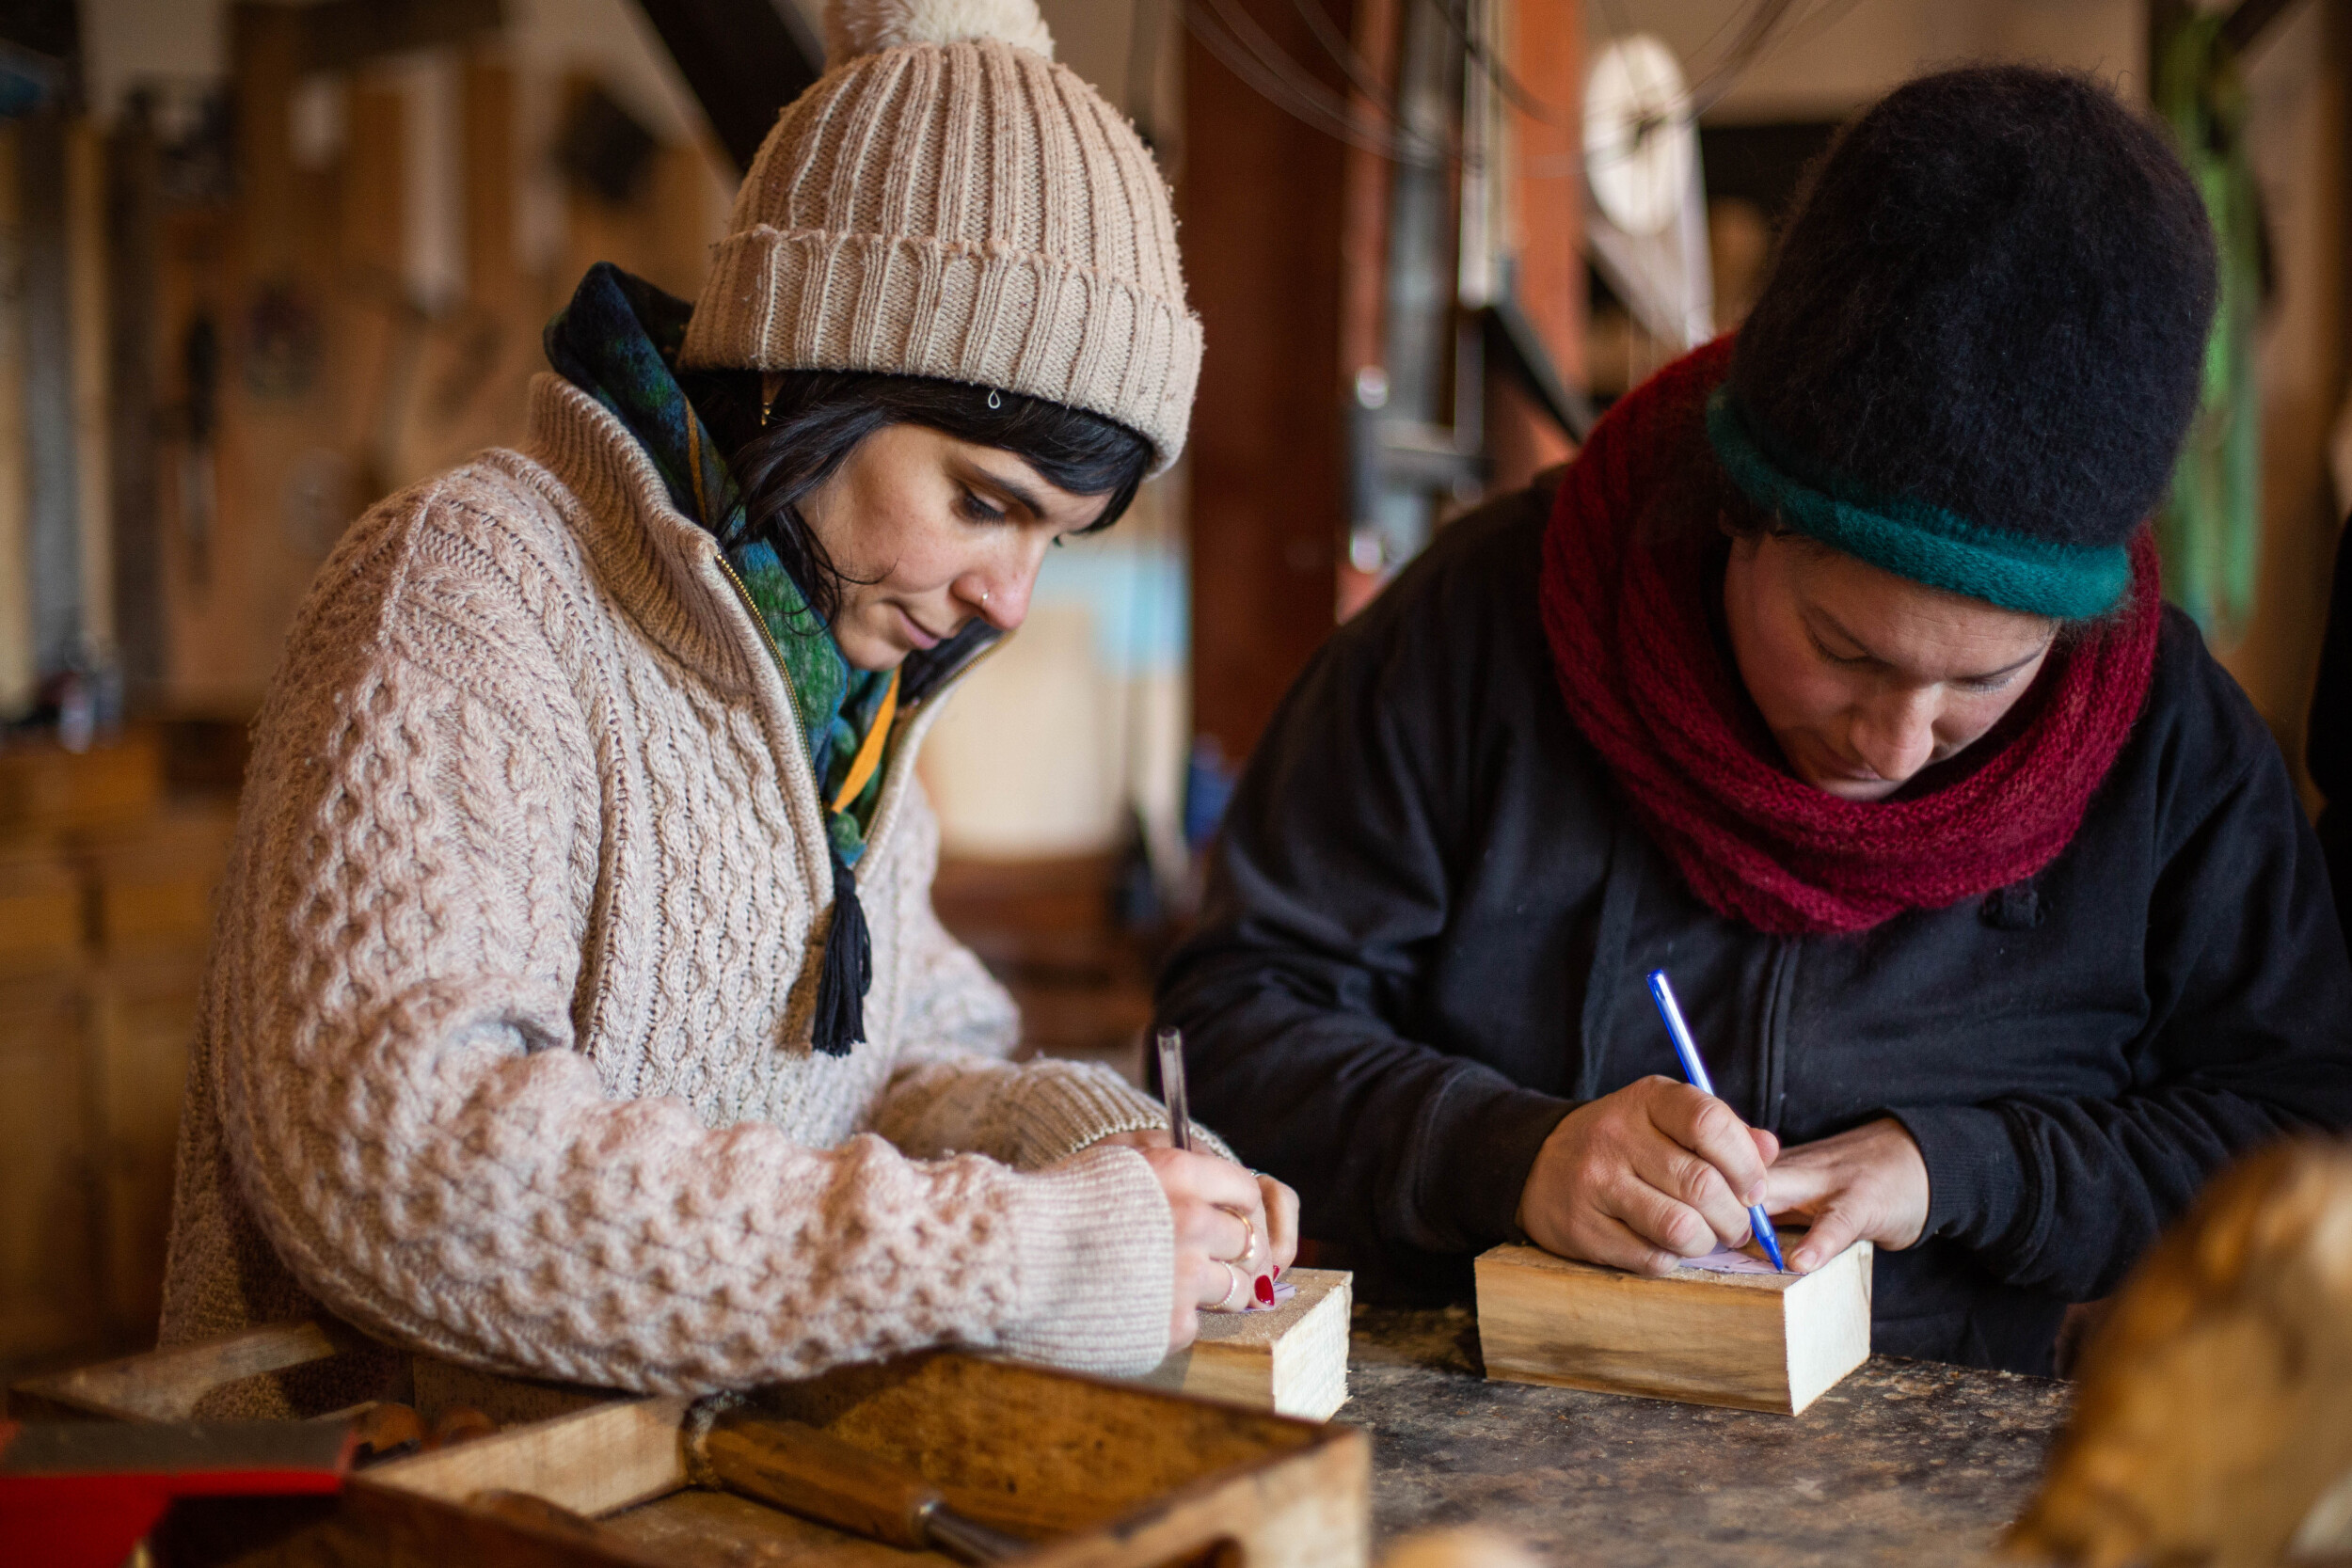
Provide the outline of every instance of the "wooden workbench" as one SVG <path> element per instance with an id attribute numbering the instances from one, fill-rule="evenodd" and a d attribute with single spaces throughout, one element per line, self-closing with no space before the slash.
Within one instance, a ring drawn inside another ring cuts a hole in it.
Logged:
<path id="1" fill-rule="evenodd" d="M 1467 1308 L 1415 1311 L 1359 1307 L 1354 1326 L 1349 1402 L 1335 1418 L 1373 1435 L 1375 1556 L 1408 1530 L 1477 1524 L 1521 1540 L 1551 1564 L 1672 1568 L 1735 1561 L 1742 1568 L 1807 1564 L 1983 1564 L 1997 1530 L 2024 1508 L 2066 1408 L 2065 1383 L 1876 1355 L 1801 1417 L 1760 1414 L 1484 1380 L 1474 1319 Z"/>

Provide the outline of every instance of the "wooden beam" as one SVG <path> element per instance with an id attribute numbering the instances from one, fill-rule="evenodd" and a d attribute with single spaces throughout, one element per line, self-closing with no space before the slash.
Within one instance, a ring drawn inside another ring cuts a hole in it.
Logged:
<path id="1" fill-rule="evenodd" d="M 821 47 L 806 31 L 791 0 L 639 0 L 739 170 L 746 169 L 781 109 L 813 83 L 823 69 Z"/>
<path id="2" fill-rule="evenodd" d="M 495 309 L 512 299 L 519 281 L 515 243 L 516 183 L 516 84 L 514 71 L 502 61 L 477 53 L 465 62 L 462 83 L 464 205 L 469 301 L 478 309 Z"/>
<path id="3" fill-rule="evenodd" d="M 1185 167 L 1181 196 L 1186 270 L 1208 345 L 1192 424 L 1191 531 L 1194 727 L 1236 762 L 1251 749 L 1284 691 L 1333 626 L 1338 545 L 1347 518 L 1343 420 L 1335 381 L 1341 359 L 1341 237 L 1346 151 L 1340 142 L 1283 112 L 1189 38 L 1184 66 Z M 1296 66 L 1339 91 L 1344 85 L 1294 8 L 1267 0 L 1236 0 Z M 1303 0 L 1325 8 L 1338 28 L 1352 31 L 1349 0 Z"/>
<path id="4" fill-rule="evenodd" d="M 162 520 L 157 463 L 158 418 L 155 358 L 160 320 L 156 292 L 161 195 L 158 145 L 146 103 L 135 101 L 108 140 L 106 186 L 107 216 L 109 486 L 115 641 L 128 704 L 136 709 L 151 704 L 162 689 L 167 664 L 167 539 Z"/>
<path id="5" fill-rule="evenodd" d="M 1571 453 L 1574 435 L 1549 405 L 1562 395 L 1573 402 L 1584 388 L 1585 264 L 1582 254 L 1581 84 L 1583 66 L 1582 7 L 1574 0 L 1515 0 L 1505 48 L 1512 71 L 1529 97 L 1509 108 L 1515 297 L 1502 305 L 1496 321 L 1524 360 L 1532 347 L 1547 359 L 1559 389 L 1551 396 L 1534 394 L 1526 377 L 1512 378 L 1502 356 L 1489 352 L 1487 429 L 1493 487 L 1511 490 Z"/>
<path id="6" fill-rule="evenodd" d="M 291 13 L 299 31 L 301 66 L 310 71 L 345 70 L 372 59 L 432 47 L 460 44 L 501 27 L 504 18 L 501 0 L 323 0 Z"/>

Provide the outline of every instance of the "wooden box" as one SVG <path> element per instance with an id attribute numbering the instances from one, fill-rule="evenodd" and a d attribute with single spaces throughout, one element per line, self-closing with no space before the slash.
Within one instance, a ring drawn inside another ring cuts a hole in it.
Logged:
<path id="1" fill-rule="evenodd" d="M 1866 1359 L 1869 1353 L 1872 1247 L 1857 1243 L 1811 1275 L 1719 1273 L 1685 1268 L 1664 1277 L 1651 1277 L 1559 1258 L 1529 1245 L 1501 1245 L 1476 1259 L 1477 1323 L 1487 1377 L 1796 1415 Z"/>
<path id="2" fill-rule="evenodd" d="M 1068 1372 L 953 1352 L 933 1352 L 759 1390 L 753 1402 L 921 1474 L 957 1513 L 1037 1543 L 1010 1561 L 1031 1568 L 1362 1568 L 1369 1562 L 1369 1444 L 1359 1433 Z M 605 1568 L 939 1568 L 948 1558 L 881 1544 L 690 1481 L 682 1442 L 690 1398 L 616 1398 L 590 1390 L 502 1379 L 419 1358 L 415 1403 L 429 1424 L 459 1398 L 497 1419 L 557 1411 L 461 1444 L 378 1465 L 353 1475 L 334 1513 L 294 1531 L 254 1529 L 252 1547 L 211 1555 L 218 1562 L 264 1561 L 277 1568 L 448 1568 L 457 1563 L 601 1565 Z M 17 1416 L 139 1414 L 184 1420 L 203 1389 L 233 1377 L 305 1364 L 359 1345 L 346 1328 L 299 1323 L 19 1385 Z"/>
<path id="3" fill-rule="evenodd" d="M 1143 1381 L 1152 1386 L 1312 1420 L 1328 1419 L 1347 1400 L 1346 1373 L 1352 1309 L 1352 1275 L 1346 1272 L 1293 1268 L 1283 1277 L 1297 1292 L 1274 1311 L 1245 1313 L 1203 1313 L 1195 1345 L 1172 1354 Z"/>

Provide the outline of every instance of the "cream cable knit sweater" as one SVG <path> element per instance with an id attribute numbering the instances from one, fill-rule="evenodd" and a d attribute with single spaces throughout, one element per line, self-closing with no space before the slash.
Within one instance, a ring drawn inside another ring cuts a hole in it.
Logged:
<path id="1" fill-rule="evenodd" d="M 859 873 L 875 960 L 864 1046 L 832 1059 L 806 1043 L 831 888 L 816 786 L 786 688 L 703 531 L 675 511 L 635 441 L 589 397 L 542 375 L 526 452 L 499 451 L 380 505 L 354 526 L 314 582 L 261 717 L 184 1108 L 162 1337 L 167 1344 L 326 1307 L 384 1339 L 497 1370 L 656 1391 L 740 1386 L 946 1341 L 1109 1372 L 1145 1370 L 1164 1354 L 1173 1263 L 1170 1212 L 1146 1163 L 1128 1148 L 1074 1152 L 1109 1132 L 1165 1124 L 1159 1106 L 1099 1067 L 1001 1061 L 1017 1030 L 1011 1001 L 937 922 L 930 901 L 938 833 L 910 764 L 937 699 L 908 719 Z M 282 1389 L 246 1412 L 287 1407 Z"/>

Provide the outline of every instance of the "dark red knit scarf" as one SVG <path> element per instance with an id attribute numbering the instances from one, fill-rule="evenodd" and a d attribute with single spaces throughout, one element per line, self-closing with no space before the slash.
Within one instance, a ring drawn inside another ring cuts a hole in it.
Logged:
<path id="1" fill-rule="evenodd" d="M 1678 466 L 1713 461 L 1702 432 L 1704 400 L 1729 370 L 1731 340 L 1726 337 L 1670 365 L 1610 409 L 1562 482 L 1544 544 L 1541 609 L 1562 691 L 1575 722 L 1604 757 L 1638 819 L 1707 905 L 1759 929 L 1778 933 L 1863 931 L 1909 910 L 1945 907 L 2030 878 L 2064 849 L 2137 718 L 2151 680 L 2159 618 L 2155 556 L 2145 528 L 2133 539 L 2133 597 L 2116 615 L 2052 654 L 2000 750 L 1955 782 L 1917 797 L 1874 803 L 1847 802 L 1788 773 L 1719 648 L 1706 599 L 1717 588 L 1706 550 L 1689 544 L 1692 529 L 1643 526 L 1658 497 L 1672 494 Z"/>

